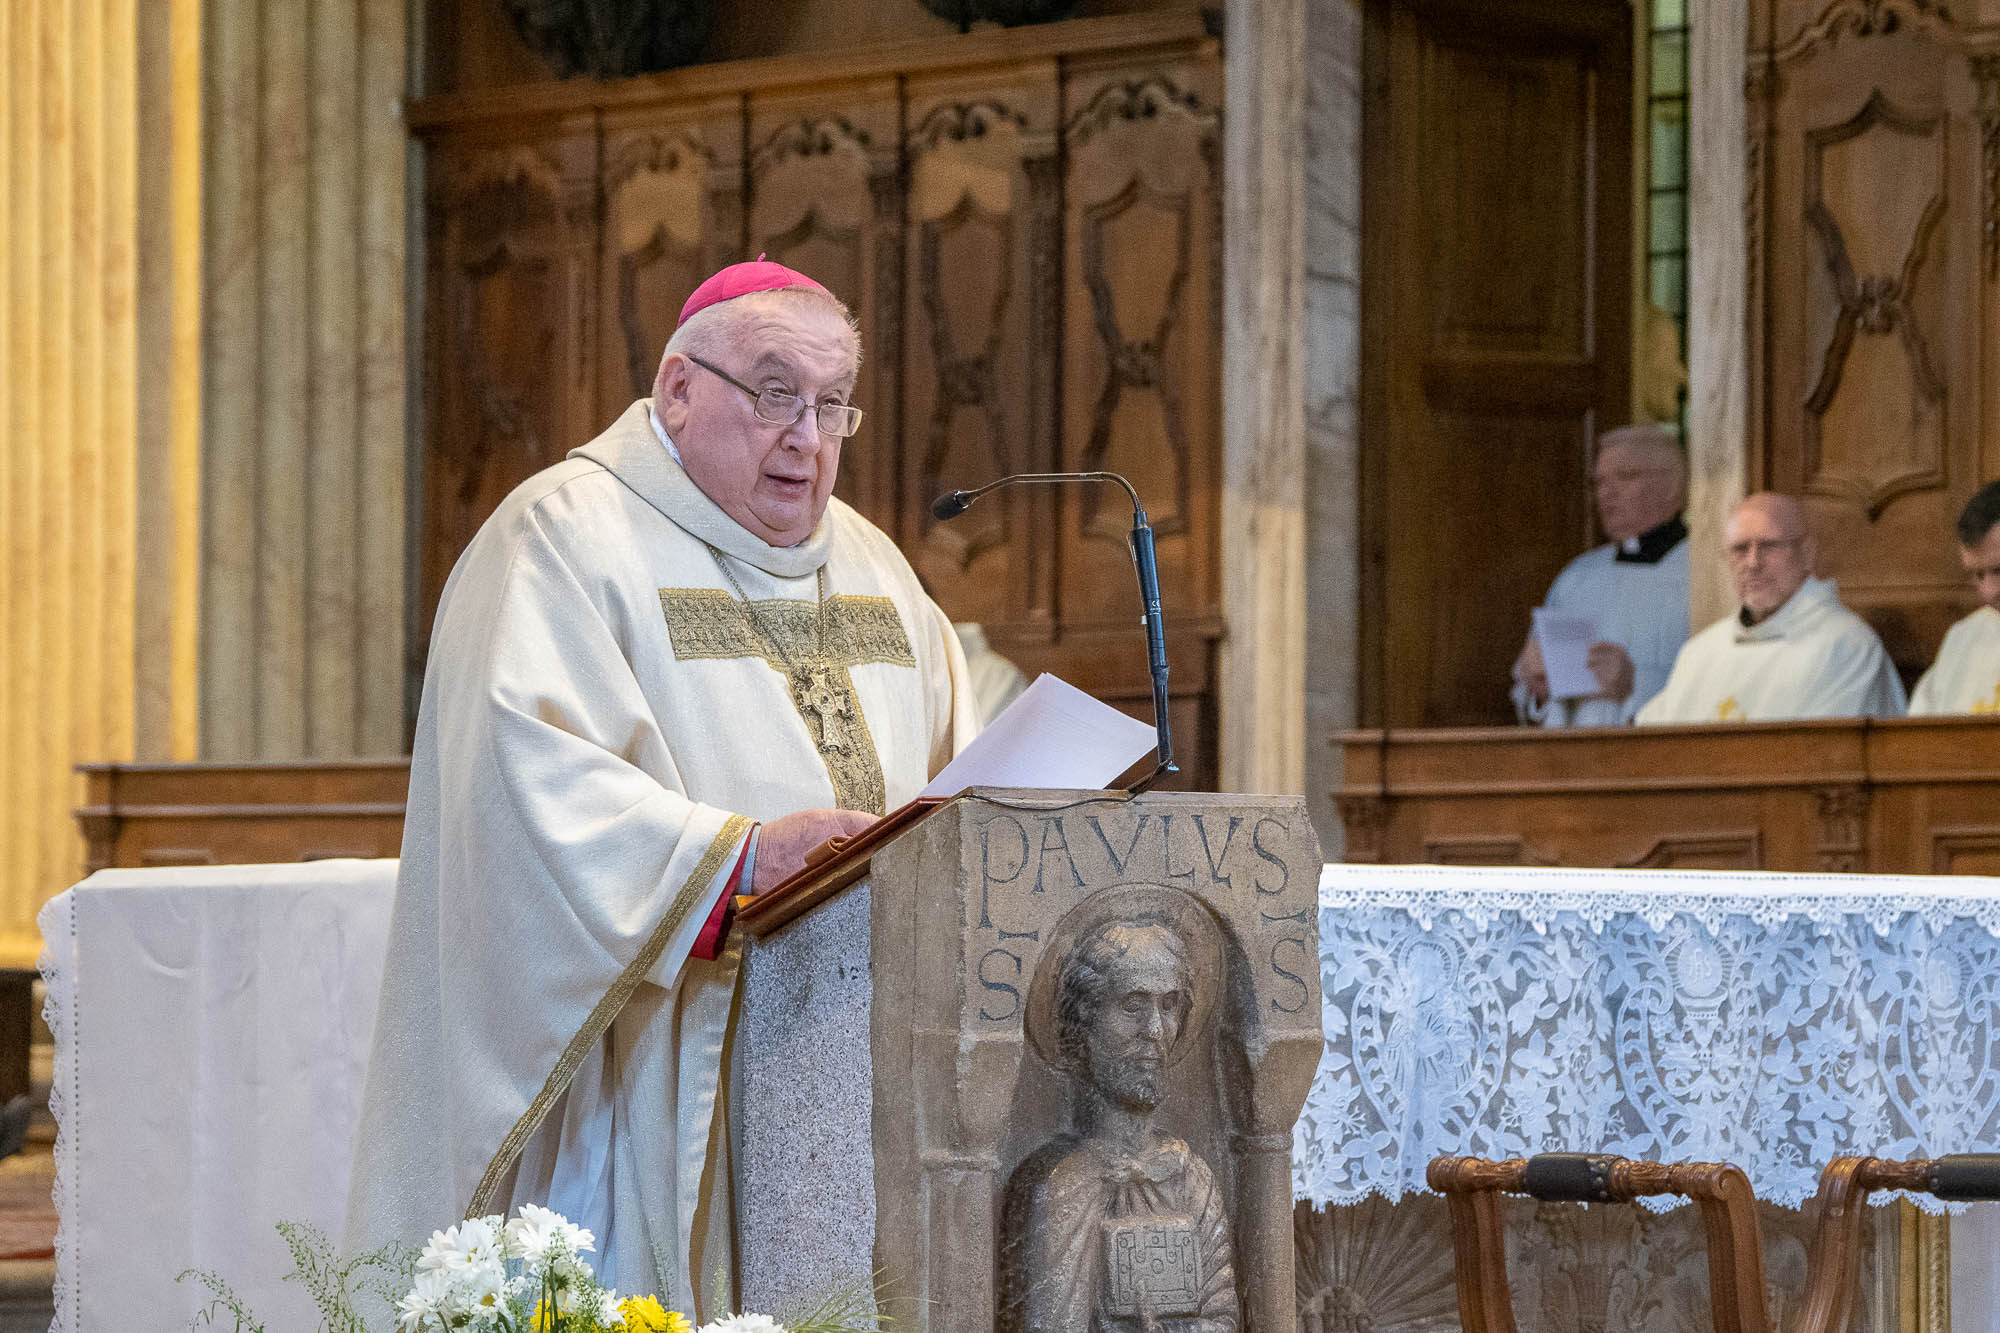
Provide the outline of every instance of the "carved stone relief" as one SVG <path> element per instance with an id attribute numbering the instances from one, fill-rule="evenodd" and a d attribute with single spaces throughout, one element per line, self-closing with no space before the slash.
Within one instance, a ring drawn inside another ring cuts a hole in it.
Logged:
<path id="1" fill-rule="evenodd" d="M 1509 1273 L 1519 1327 L 1543 1333 L 1707 1333 L 1713 1327 L 1708 1308 L 1707 1258 L 1699 1210 L 1689 1205 L 1663 1213 L 1628 1205 L 1539 1204 L 1524 1198 L 1505 1201 Z M 1301 1203 L 1295 1213 L 1299 1333 L 1449 1333 L 1458 1326 L 1450 1227 L 1442 1197 L 1417 1193 L 1394 1203 L 1375 1197 L 1357 1205 L 1316 1209 Z M 1801 1211 L 1765 1205 L 1760 1207 L 1771 1327 L 1788 1328 L 1798 1315 L 1812 1226 Z M 1897 1234 L 1891 1209 L 1869 1209 L 1871 1240 L 1864 1252 L 1863 1293 L 1873 1293 L 1884 1245 L 1893 1264 Z M 1900 1323 L 1881 1300 L 1863 1299 L 1852 1333 L 1872 1333 Z"/>
<path id="2" fill-rule="evenodd" d="M 1146 912 L 1144 896 L 1134 896 L 1109 914 L 1091 904 L 1084 911 L 1091 923 L 1048 954 L 1031 997 L 1027 1024 L 1037 1055 L 1068 1078 L 1070 1128 L 1050 1138 L 1015 1167 L 1007 1187 L 1001 1225 L 1002 1294 L 998 1324 L 1003 1333 L 1066 1329 L 1144 1327 L 1171 1318 L 1184 1333 L 1233 1333 L 1239 1322 L 1232 1227 L 1215 1171 L 1199 1152 L 1154 1124 L 1175 1066 L 1201 1043 L 1223 975 L 1222 951 L 1212 925 L 1194 913 L 1181 917 L 1209 935 L 1199 942 L 1187 939 L 1168 916 Z"/>

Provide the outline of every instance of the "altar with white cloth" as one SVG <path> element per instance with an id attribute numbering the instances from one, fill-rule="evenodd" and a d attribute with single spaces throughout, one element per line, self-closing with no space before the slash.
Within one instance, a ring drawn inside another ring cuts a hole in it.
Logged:
<path id="1" fill-rule="evenodd" d="M 1294 1192 L 1304 1204 L 1383 1204 L 1419 1189 L 1425 1163 L 1445 1151 L 1500 1157 L 1561 1148 L 1739 1162 L 1763 1198 L 1793 1205 L 1810 1195 L 1818 1165 L 1839 1152 L 1909 1157 L 2000 1145 L 2000 883 L 1991 880 L 1638 871 L 1327 866 L 1319 890 L 1326 1049 L 1294 1141 Z M 284 1219 L 337 1229 L 393 891 L 393 861 L 332 861 L 313 864 L 102 871 L 48 905 L 42 916 L 56 1057 L 58 1330 L 184 1327 L 207 1293 L 173 1278 L 186 1267 L 220 1270 L 272 1329 L 312 1323 L 273 1225 Z M 1985 1272 L 2000 1249 L 2000 1208 L 1974 1209 L 1951 1223 L 1953 1328 L 2000 1331 Z M 1301 1293 L 1325 1259 L 1301 1231 Z"/>

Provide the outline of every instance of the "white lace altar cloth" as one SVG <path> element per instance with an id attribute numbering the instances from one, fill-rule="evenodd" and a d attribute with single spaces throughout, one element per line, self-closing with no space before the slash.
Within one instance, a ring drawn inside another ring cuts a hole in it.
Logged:
<path id="1" fill-rule="evenodd" d="M 1557 1150 L 1605 1151 L 1643 1159 L 1729 1161 L 1745 1168 L 1760 1198 L 1795 1206 L 1814 1194 L 1819 1168 L 1834 1155 L 1913 1156 L 2000 1149 L 2000 880 L 1977 878 L 1343 865 L 1325 867 L 1319 894 L 1326 1048 L 1294 1137 L 1294 1193 L 1322 1204 L 1421 1190 L 1427 1162 L 1443 1153 L 1505 1158 Z"/>

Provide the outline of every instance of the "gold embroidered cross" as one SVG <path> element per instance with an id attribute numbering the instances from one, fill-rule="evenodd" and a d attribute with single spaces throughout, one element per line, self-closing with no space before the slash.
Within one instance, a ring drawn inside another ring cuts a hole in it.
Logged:
<path id="1" fill-rule="evenodd" d="M 849 668 L 874 662 L 915 667 L 915 656 L 895 605 L 889 598 L 837 593 L 818 603 L 794 599 L 763 599 L 749 605 L 718 588 L 662 588 L 658 592 L 677 660 L 759 658 L 783 675 L 788 693 L 828 771 L 838 806 L 879 814 L 886 813 L 884 779 L 879 758 Z"/>

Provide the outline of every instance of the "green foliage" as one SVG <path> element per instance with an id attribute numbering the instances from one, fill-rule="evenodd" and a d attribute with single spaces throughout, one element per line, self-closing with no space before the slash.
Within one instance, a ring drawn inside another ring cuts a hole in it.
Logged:
<path id="1" fill-rule="evenodd" d="M 240 1298 L 219 1275 L 210 1270 L 184 1270 L 176 1276 L 176 1283 L 192 1278 L 209 1290 L 211 1302 L 194 1316 L 190 1324 L 190 1330 L 223 1327 L 220 1321 L 225 1315 L 233 1318 L 232 1333 L 264 1333 L 263 1325 L 252 1318 Z"/>
<path id="2" fill-rule="evenodd" d="M 877 1300 L 879 1292 L 867 1283 L 857 1281 L 833 1289 L 814 1306 L 789 1318 L 780 1318 L 787 1333 L 890 1333 L 892 1323 L 879 1314 Z"/>
<path id="3" fill-rule="evenodd" d="M 291 1255 L 295 1267 L 283 1280 L 299 1282 L 312 1298 L 320 1316 L 319 1333 L 368 1333 L 368 1322 L 356 1302 L 392 1307 L 401 1293 L 407 1289 L 415 1271 L 417 1251 L 393 1244 L 342 1263 L 332 1242 L 315 1227 L 283 1221 L 276 1226 Z M 210 1270 L 187 1270 L 177 1275 L 176 1282 L 193 1278 L 211 1293 L 211 1303 L 198 1312 L 190 1322 L 190 1330 L 225 1327 L 223 1317 L 232 1318 L 231 1333 L 264 1333 L 264 1325 L 249 1312 L 240 1297 L 220 1275 Z"/>

